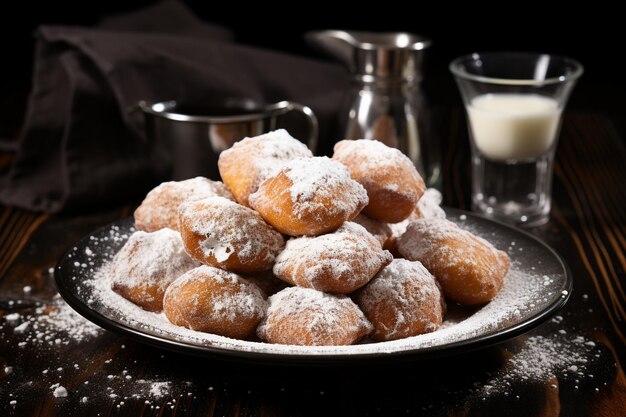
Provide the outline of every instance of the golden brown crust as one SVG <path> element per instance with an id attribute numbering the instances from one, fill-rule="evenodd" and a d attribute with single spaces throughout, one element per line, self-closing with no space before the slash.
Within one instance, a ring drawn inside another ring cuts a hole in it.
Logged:
<path id="1" fill-rule="evenodd" d="M 286 162 L 299 157 L 311 157 L 312 153 L 306 146 L 289 135 L 285 130 L 280 129 L 260 136 L 244 139 L 236 143 L 230 148 L 221 153 L 218 162 L 218 168 L 222 179 L 232 192 L 236 201 L 245 206 L 249 206 L 248 197 L 256 191 L 261 183 L 275 172 L 280 166 Z"/>
<path id="2" fill-rule="evenodd" d="M 445 308 L 445 302 L 435 278 L 418 262 L 412 262 L 402 259 L 395 259 L 392 263 L 382 269 L 371 282 L 358 293 L 358 304 L 374 328 L 370 336 L 375 341 L 395 340 L 435 331 L 442 325 Z"/>
<path id="3" fill-rule="evenodd" d="M 420 261 L 438 280 L 444 292 L 446 299 L 467 306 L 484 304 L 492 300 L 498 293 L 502 287 L 504 278 L 508 271 L 510 264 L 509 256 L 505 252 L 498 250 L 488 242 L 460 228 L 453 223 L 444 219 L 431 218 L 429 219 L 420 219 L 410 224 L 398 243 L 399 252 L 407 259 Z"/>
<path id="4" fill-rule="evenodd" d="M 275 276 L 291 284 L 326 292 L 348 294 L 365 285 L 381 268 L 392 260 L 392 255 L 388 252 L 383 250 L 375 238 L 368 233 L 362 226 L 351 222 L 346 222 L 335 232 L 315 237 L 302 237 L 289 240 L 284 251 L 278 256 L 273 269 Z"/>
<path id="5" fill-rule="evenodd" d="M 164 228 L 168 228 L 174 230 L 178 230 L 178 208 L 183 202 L 196 200 L 212 196 L 220 196 L 228 199 L 233 200 L 233 196 L 224 184 L 218 181 L 213 181 L 203 177 L 196 177 L 189 180 L 164 182 L 149 192 L 138 208 L 134 212 L 135 223 L 136 229 L 151 232 Z"/>
<path id="6" fill-rule="evenodd" d="M 180 236 L 177 232 L 166 228 L 150 233 L 139 231 L 135 232 L 116 255 L 112 262 L 111 275 L 112 279 L 111 286 L 115 292 L 146 310 L 158 312 L 163 309 L 163 296 L 168 286 L 181 275 L 187 271 L 198 266 L 184 251 Z"/>
<path id="7" fill-rule="evenodd" d="M 272 343 L 295 345 L 318 346 L 349 345 L 354 343 L 369 333 L 372 327 L 363 314 L 350 298 L 341 295 L 337 296 L 310 289 L 298 287 L 291 287 L 285 289 L 269 298 L 270 305 L 265 317 L 257 330 L 257 334 L 262 340 Z"/>
<path id="8" fill-rule="evenodd" d="M 264 314 L 266 306 L 261 290 L 254 284 L 232 273 L 208 266 L 202 266 L 190 271 L 172 283 L 166 292 L 163 302 L 164 312 L 170 322 L 174 324 L 198 331 L 216 334 L 237 339 L 247 339 L 254 331 Z"/>
<path id="9" fill-rule="evenodd" d="M 320 158 L 303 158 L 289 162 L 274 176 L 263 182 L 257 191 L 249 197 L 249 203 L 269 224 L 282 233 L 292 236 L 315 236 L 335 230 L 345 222 L 355 218 L 367 203 L 367 196 L 365 190 L 358 183 L 351 179 L 345 167 L 324 157 Z M 311 179 L 303 173 L 309 171 L 317 178 Z M 305 181 L 311 181 L 310 187 L 302 185 Z M 313 168 L 319 166 L 319 171 Z"/>
<path id="10" fill-rule="evenodd" d="M 402 221 L 412 213 L 425 189 L 425 183 L 410 160 L 397 149 L 390 148 L 377 141 L 367 140 L 342 140 L 335 145 L 333 159 L 338 160 L 349 168 L 351 176 L 358 182 L 364 186 L 368 193 L 369 203 L 362 211 L 370 218 L 387 223 L 394 223 Z"/>
<path id="11" fill-rule="evenodd" d="M 284 238 L 261 218 L 259 214 L 249 208 L 219 197 L 212 197 L 202 200 L 186 203 L 180 206 L 180 227 L 182 239 L 186 250 L 191 257 L 202 263 L 239 273 L 249 273 L 267 270 L 273 266 L 275 258 L 284 246 Z"/>

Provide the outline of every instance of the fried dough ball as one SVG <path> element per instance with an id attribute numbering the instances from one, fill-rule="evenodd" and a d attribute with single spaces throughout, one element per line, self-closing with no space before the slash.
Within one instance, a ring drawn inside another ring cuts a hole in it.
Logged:
<path id="1" fill-rule="evenodd" d="M 269 306 L 265 317 L 257 329 L 257 336 L 263 340 L 271 343 L 297 345 L 320 346 L 347 345 L 353 344 L 369 333 L 372 327 L 356 304 L 348 297 L 341 295 L 332 295 L 311 289 L 299 287 L 289 287 L 268 298 Z"/>
<path id="2" fill-rule="evenodd" d="M 447 219 L 429 218 L 415 220 L 409 226 L 398 242 L 398 249 L 401 255 L 407 259 L 422 262 L 427 269 L 435 276 L 442 287 L 447 300 L 470 306 L 483 304 L 493 299 L 502 287 L 504 278 L 508 271 L 510 264 L 509 256 L 505 252 L 498 250 L 488 242 L 459 227 Z"/>
<path id="3" fill-rule="evenodd" d="M 413 262 L 402 259 L 394 259 L 391 263 L 383 268 L 358 294 L 358 305 L 375 328 L 369 336 L 376 341 L 385 341 L 399 339 L 435 331 L 441 326 L 445 312 L 445 302 L 435 277 L 418 261 Z"/>
<path id="4" fill-rule="evenodd" d="M 418 201 L 424 192 L 425 184 L 411 160 L 398 149 L 391 148 L 376 140 L 359 139 L 361 140 L 343 140 L 335 144 L 333 158 L 347 166 L 352 177 L 366 188 L 370 203 L 362 210 L 368 217 L 382 222 L 393 223 L 399 222 L 407 218 L 414 210 Z"/>
<path id="5" fill-rule="evenodd" d="M 261 290 L 254 284 L 233 273 L 209 266 L 203 265 L 188 272 L 172 283 L 166 292 L 163 302 L 164 313 L 171 323 L 198 331 L 205 332 L 238 339 L 246 339 L 252 334 L 264 315 L 267 305 Z"/>
<path id="6" fill-rule="evenodd" d="M 141 231 L 134 232 L 122 248 L 113 259 L 111 272 L 112 280 L 112 289 L 117 293 L 148 311 L 162 311 L 163 297 L 168 286 L 181 275 L 199 264 L 190 258 L 185 251 L 179 233 L 170 229 L 164 228 L 152 233 Z"/>
<path id="7" fill-rule="evenodd" d="M 279 254 L 273 269 L 275 275 L 288 283 L 321 291 L 348 294 L 368 283 L 381 268 L 392 260 L 392 255 L 388 252 L 383 250 L 378 241 L 361 226 L 352 222 L 347 222 L 334 232 L 314 237 L 305 237 L 293 238 L 288 241 L 284 251 Z"/>
<path id="8" fill-rule="evenodd" d="M 380 222 L 376 220 L 372 219 L 361 213 L 352 221 L 362 226 L 373 236 L 378 240 L 382 248 L 391 237 L 392 235 L 392 230 L 389 224 Z"/>
<path id="9" fill-rule="evenodd" d="M 367 193 L 361 185 L 352 179 L 346 167 L 341 164 L 326 157 L 298 158 L 285 164 L 277 174 L 263 182 L 257 191 L 249 197 L 250 206 L 259 212 L 264 219 L 282 233 L 293 236 L 317 235 L 335 230 L 345 222 L 354 218 L 368 202 Z"/>
<path id="10" fill-rule="evenodd" d="M 222 197 L 210 197 L 205 199 L 182 204 L 179 209 L 179 224 L 184 246 L 190 256 L 200 262 L 234 272 L 243 273 L 256 272 L 271 269 L 276 256 L 283 248 L 285 243 L 283 236 L 266 223 L 257 212 L 239 204 Z"/>
<path id="11" fill-rule="evenodd" d="M 180 181 L 165 182 L 156 187 L 149 192 L 141 204 L 134 212 L 135 224 L 137 229 L 149 232 L 155 231 L 164 228 L 169 228 L 173 230 L 178 230 L 178 208 L 184 201 L 192 201 L 214 196 L 219 196 L 233 200 L 233 196 L 224 184 L 218 181 L 213 181 L 203 177 L 196 177 L 191 179 Z"/>
<path id="12" fill-rule="evenodd" d="M 291 136 L 283 128 L 256 137 L 246 138 L 236 143 L 230 148 L 220 153 L 218 167 L 222 180 L 229 187 L 237 202 L 249 207 L 248 200 L 249 195 L 255 192 L 263 181 L 271 176 L 286 162 L 299 157 L 313 157 L 311 151 L 302 143 Z"/>

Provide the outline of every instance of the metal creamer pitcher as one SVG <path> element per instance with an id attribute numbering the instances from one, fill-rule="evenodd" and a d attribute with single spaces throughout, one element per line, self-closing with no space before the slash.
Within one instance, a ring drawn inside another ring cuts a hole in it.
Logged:
<path id="1" fill-rule="evenodd" d="M 306 37 L 309 42 L 343 62 L 354 76 L 345 112 L 343 116 L 344 135 L 345 139 L 376 139 L 390 146 L 398 148 L 410 158 L 424 178 L 428 186 L 438 186 L 440 182 L 440 158 L 438 145 L 430 130 L 425 100 L 420 84 L 422 77 L 422 64 L 424 51 L 432 44 L 429 39 L 409 33 L 383 33 L 331 30 L 308 32 Z"/>

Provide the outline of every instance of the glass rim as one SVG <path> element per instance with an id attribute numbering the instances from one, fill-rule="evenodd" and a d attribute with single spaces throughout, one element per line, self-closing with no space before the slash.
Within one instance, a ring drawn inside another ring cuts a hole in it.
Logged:
<path id="1" fill-rule="evenodd" d="M 503 85 L 537 86 L 562 83 L 578 79 L 584 72 L 584 66 L 578 61 L 568 57 L 560 55 L 539 53 L 513 52 L 485 52 L 483 53 L 475 52 L 455 58 L 449 65 L 449 69 L 454 76 L 467 80 L 485 83 Z M 472 61 L 482 56 L 499 56 L 503 57 L 508 55 L 518 57 L 531 58 L 548 57 L 551 59 L 558 59 L 571 65 L 575 70 L 570 74 L 553 77 L 540 80 L 534 79 L 518 79 L 512 78 L 490 77 L 482 75 L 478 75 L 470 73 L 463 69 L 459 64 L 464 61 Z"/>

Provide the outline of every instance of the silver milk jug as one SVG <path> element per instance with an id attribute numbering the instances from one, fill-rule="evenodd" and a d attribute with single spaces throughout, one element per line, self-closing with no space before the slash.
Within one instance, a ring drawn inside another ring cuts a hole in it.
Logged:
<path id="1" fill-rule="evenodd" d="M 422 78 L 422 66 L 424 51 L 432 44 L 429 39 L 409 33 L 382 33 L 333 30 L 307 32 L 306 37 L 310 43 L 343 62 L 354 76 L 343 117 L 344 139 L 376 139 L 388 145 L 399 149 L 412 160 L 428 186 L 439 187 L 441 166 L 439 144 L 430 130 L 430 119 L 420 83 Z"/>

